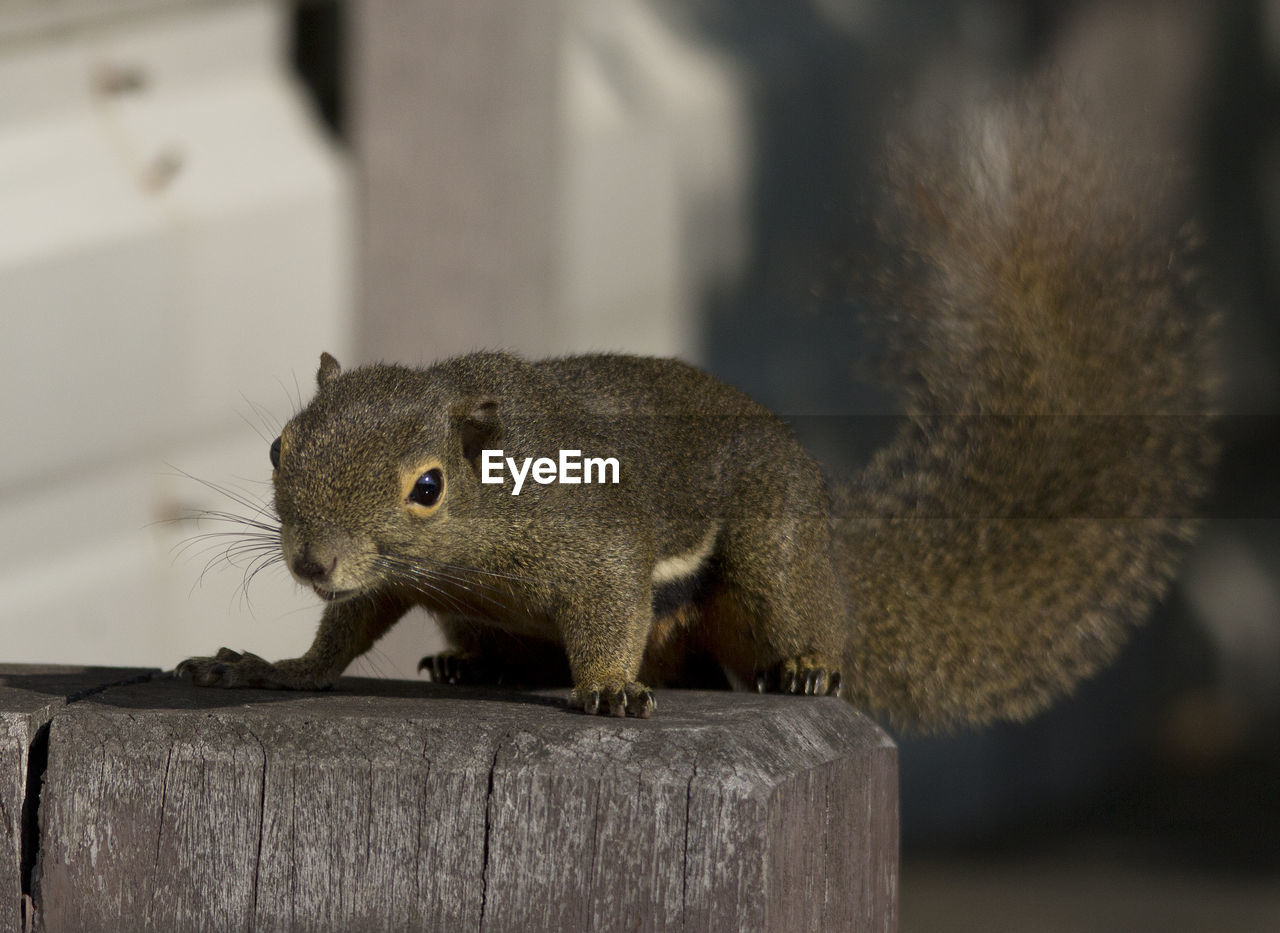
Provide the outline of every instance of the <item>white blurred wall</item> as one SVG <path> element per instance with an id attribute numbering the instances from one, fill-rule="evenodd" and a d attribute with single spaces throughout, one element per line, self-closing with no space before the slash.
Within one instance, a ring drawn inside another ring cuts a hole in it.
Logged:
<path id="1" fill-rule="evenodd" d="M 199 531 L 223 528 L 168 521 L 192 508 L 239 508 L 176 470 L 265 495 L 268 442 L 311 378 L 320 346 L 342 354 L 352 343 L 352 246 L 349 172 L 320 131 L 283 63 L 283 10 L 270 3 L 166 3 L 17 5 L 0 12 L 0 438 L 0 659 L 170 666 L 183 656 L 231 643 L 271 654 L 293 654 L 308 645 L 315 620 L 289 612 L 300 604 L 287 580 L 264 574 L 251 590 L 252 613 L 237 594 L 240 571 L 199 572 L 223 539 L 209 539 L 176 556 L 174 546 Z"/>

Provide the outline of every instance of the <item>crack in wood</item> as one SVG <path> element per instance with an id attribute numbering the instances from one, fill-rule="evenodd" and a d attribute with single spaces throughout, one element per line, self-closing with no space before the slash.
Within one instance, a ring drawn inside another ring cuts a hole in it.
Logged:
<path id="1" fill-rule="evenodd" d="M 681 901 L 681 929 L 687 929 L 689 867 L 688 863 L 689 849 L 689 836 L 691 812 L 691 805 L 693 785 L 697 777 L 697 761 L 696 756 L 692 763 L 691 771 L 686 786 L 682 852 Z"/>
<path id="2" fill-rule="evenodd" d="M 28 748 L 26 760 L 25 788 L 20 817 L 20 882 L 24 903 L 24 913 L 27 913 L 25 900 L 32 898 L 34 874 L 39 854 L 39 815 L 41 786 L 48 762 L 48 751 L 51 720 L 38 729 Z M 21 918 L 25 929 L 27 923 L 35 921 L 33 916 Z"/>
<path id="3" fill-rule="evenodd" d="M 257 929 L 257 910 L 262 857 L 262 846 L 265 833 L 266 811 L 266 794 L 268 775 L 268 756 L 266 746 L 258 735 L 250 729 L 247 733 L 257 744 L 261 752 L 262 758 L 258 808 L 258 822 L 254 861 L 249 900 L 248 919 L 251 929 Z"/>
<path id="4" fill-rule="evenodd" d="M 491 811 L 494 804 L 494 780 L 498 757 L 505 742 L 511 738 L 509 733 L 495 744 L 494 752 L 489 766 L 485 808 L 482 853 L 480 911 L 478 929 L 483 930 L 485 925 L 490 861 L 490 838 L 492 819 Z"/>

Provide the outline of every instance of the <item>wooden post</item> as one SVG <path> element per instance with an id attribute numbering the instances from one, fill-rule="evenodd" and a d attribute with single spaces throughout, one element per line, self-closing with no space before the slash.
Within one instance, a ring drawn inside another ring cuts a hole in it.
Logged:
<path id="1" fill-rule="evenodd" d="M 25 895 L 31 880 L 30 875 L 38 844 L 35 812 L 47 748 L 47 727 L 52 718 L 68 704 L 114 685 L 149 678 L 150 673 L 144 670 L 25 665 L 0 665 L 0 931 L 21 931 L 26 913 Z"/>
<path id="2" fill-rule="evenodd" d="M 562 694 L 470 690 L 404 682 L 345 680 L 333 693 L 311 694 L 203 690 L 170 679 L 105 691 L 61 709 L 52 719 L 40 815 L 41 839 L 34 891 L 39 929 L 52 931 L 137 930 L 490 930 L 895 930 L 897 836 L 896 749 L 879 729 L 840 700 L 660 691 L 658 714 L 648 722 L 586 716 L 566 710 Z"/>

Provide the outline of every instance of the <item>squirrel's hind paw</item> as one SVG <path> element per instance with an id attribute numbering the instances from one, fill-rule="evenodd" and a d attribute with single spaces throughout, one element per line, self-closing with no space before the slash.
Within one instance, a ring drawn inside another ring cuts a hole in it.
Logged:
<path id="1" fill-rule="evenodd" d="M 771 668 L 758 671 L 755 680 L 757 692 L 761 693 L 772 692 L 818 696 L 840 696 L 842 683 L 841 673 L 816 656 L 807 655 L 785 660 Z"/>
<path id="2" fill-rule="evenodd" d="M 418 672 L 427 674 L 432 682 L 440 684 L 501 685 L 504 679 L 502 670 L 497 666 L 487 662 L 480 656 L 462 652 L 447 651 L 423 657 L 417 665 Z"/>
<path id="3" fill-rule="evenodd" d="M 656 700 L 650 688 L 638 682 L 632 681 L 621 684 L 610 685 L 594 684 L 574 688 L 570 700 L 570 708 L 580 709 L 588 714 L 603 713 L 620 717 L 629 715 L 640 718 L 649 718 L 657 707 Z"/>

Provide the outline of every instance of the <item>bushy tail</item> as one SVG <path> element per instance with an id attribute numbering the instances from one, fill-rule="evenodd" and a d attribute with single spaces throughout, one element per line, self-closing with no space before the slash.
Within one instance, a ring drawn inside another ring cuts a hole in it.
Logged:
<path id="1" fill-rule="evenodd" d="M 837 521 L 850 570 L 850 600 L 856 631 L 844 669 L 853 702 L 906 724 L 935 728 L 1029 717 L 1107 663 L 1165 590 L 1193 530 L 1216 452 L 1205 418 L 1211 400 L 1210 317 L 1200 305 L 1186 262 L 1189 235 L 1170 222 L 1166 172 L 1121 165 L 1060 102 L 1040 109 L 1024 102 L 990 112 L 936 145 L 896 145 L 889 170 L 901 217 L 902 266 L 887 278 L 892 331 L 914 418 L 849 488 L 837 491 Z"/>

